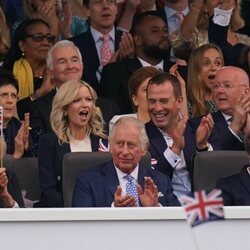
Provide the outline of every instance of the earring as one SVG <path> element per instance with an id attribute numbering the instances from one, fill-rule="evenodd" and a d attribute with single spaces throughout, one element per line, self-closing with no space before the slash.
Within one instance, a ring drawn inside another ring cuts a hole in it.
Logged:
<path id="1" fill-rule="evenodd" d="M 26 56 L 25 55 L 24 51 L 22 51 L 22 57 Z"/>

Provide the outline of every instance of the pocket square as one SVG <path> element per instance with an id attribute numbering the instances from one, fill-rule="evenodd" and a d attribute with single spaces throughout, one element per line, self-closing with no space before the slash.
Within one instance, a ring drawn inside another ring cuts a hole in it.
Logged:
<path id="1" fill-rule="evenodd" d="M 151 165 L 156 165 L 157 164 L 157 160 L 153 158 L 151 158 Z"/>
<path id="2" fill-rule="evenodd" d="M 162 192 L 158 192 L 158 198 L 161 197 L 165 196 L 164 195 Z"/>

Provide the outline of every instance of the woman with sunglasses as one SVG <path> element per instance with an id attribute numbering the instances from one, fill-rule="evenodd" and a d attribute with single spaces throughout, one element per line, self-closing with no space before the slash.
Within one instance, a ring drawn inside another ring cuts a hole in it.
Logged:
<path id="1" fill-rule="evenodd" d="M 19 101 L 18 108 L 19 118 L 23 119 L 25 113 L 31 111 L 31 102 L 39 97 L 48 93 L 52 90 L 52 86 L 49 74 L 46 70 L 46 60 L 48 52 L 56 37 L 50 34 L 50 27 L 48 23 L 41 19 L 30 19 L 22 22 L 19 26 L 14 35 L 10 49 L 6 57 L 6 60 L 3 67 L 7 69 L 12 70 L 18 81 L 19 87 L 19 98 L 24 100 Z"/>

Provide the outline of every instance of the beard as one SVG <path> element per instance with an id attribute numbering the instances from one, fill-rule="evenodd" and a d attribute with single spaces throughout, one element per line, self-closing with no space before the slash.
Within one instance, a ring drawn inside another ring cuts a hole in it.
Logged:
<path id="1" fill-rule="evenodd" d="M 144 51 L 145 55 L 149 56 L 150 57 L 159 59 L 164 60 L 162 59 L 169 58 L 170 56 L 170 50 L 169 46 L 168 48 L 160 48 L 159 46 L 155 45 L 148 45 L 144 44 Z"/>

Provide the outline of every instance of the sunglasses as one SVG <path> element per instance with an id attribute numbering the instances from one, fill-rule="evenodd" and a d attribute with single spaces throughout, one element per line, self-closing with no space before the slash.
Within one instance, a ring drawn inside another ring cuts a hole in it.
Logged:
<path id="1" fill-rule="evenodd" d="M 56 37 L 50 34 L 42 35 L 44 34 L 33 34 L 29 35 L 26 35 L 26 38 L 31 38 L 35 41 L 37 42 L 41 42 L 45 39 L 48 39 L 46 40 L 50 43 L 54 43 L 54 42 L 56 38 Z"/>

